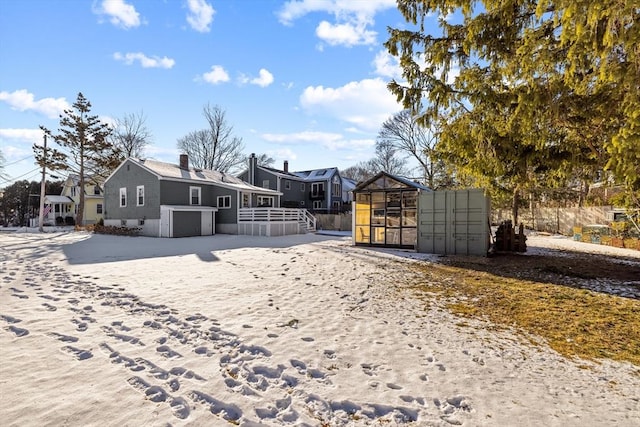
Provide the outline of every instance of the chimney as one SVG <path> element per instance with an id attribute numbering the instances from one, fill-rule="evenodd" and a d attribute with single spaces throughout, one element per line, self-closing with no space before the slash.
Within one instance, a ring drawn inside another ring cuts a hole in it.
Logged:
<path id="1" fill-rule="evenodd" d="M 180 161 L 179 165 L 180 169 L 187 170 L 189 170 L 188 154 L 180 154 Z"/>
<path id="2" fill-rule="evenodd" d="M 255 185 L 255 178 L 257 163 L 257 159 L 254 152 L 250 154 L 249 161 L 248 179 L 249 184 L 254 185 Z"/>
<path id="3" fill-rule="evenodd" d="M 284 172 L 288 173 L 289 171 L 289 165 L 287 160 L 285 160 L 284 163 L 283 168 Z"/>

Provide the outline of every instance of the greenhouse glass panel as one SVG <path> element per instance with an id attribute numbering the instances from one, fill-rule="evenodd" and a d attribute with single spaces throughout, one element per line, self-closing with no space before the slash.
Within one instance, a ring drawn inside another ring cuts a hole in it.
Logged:
<path id="1" fill-rule="evenodd" d="M 417 241 L 417 229 L 413 228 L 403 228 L 402 231 L 402 240 L 401 244 L 404 245 L 416 245 Z"/>
<path id="2" fill-rule="evenodd" d="M 357 243 L 370 243 L 370 227 L 368 226 L 356 226 L 356 231 L 355 229 L 356 235 L 355 234 L 356 242 Z"/>
<path id="3" fill-rule="evenodd" d="M 374 209 L 372 212 L 371 220 L 371 224 L 373 225 L 377 225 L 384 226 L 385 224 L 385 210 L 383 209 Z"/>
<path id="4" fill-rule="evenodd" d="M 372 227 L 372 231 L 371 242 L 373 244 L 384 244 L 385 242 L 385 237 L 386 231 L 385 227 Z"/>
<path id="5" fill-rule="evenodd" d="M 387 207 L 395 207 L 399 208 L 401 205 L 401 193 L 399 192 L 388 192 L 387 195 Z"/>
<path id="6" fill-rule="evenodd" d="M 405 208 L 416 208 L 417 206 L 417 192 L 413 191 L 410 192 L 406 191 L 402 193 L 402 207 Z"/>
<path id="7" fill-rule="evenodd" d="M 415 209 L 406 209 L 402 211 L 402 226 L 408 226 L 415 227 L 417 224 L 417 210 Z"/>
<path id="8" fill-rule="evenodd" d="M 401 217 L 400 215 L 401 213 L 399 209 L 395 210 L 388 210 L 387 212 L 386 223 L 387 227 L 400 227 Z"/>

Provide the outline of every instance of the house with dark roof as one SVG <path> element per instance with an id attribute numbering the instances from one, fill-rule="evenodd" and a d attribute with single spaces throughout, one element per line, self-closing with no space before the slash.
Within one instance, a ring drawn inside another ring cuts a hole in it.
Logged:
<path id="1" fill-rule="evenodd" d="M 105 204 L 104 225 L 139 227 L 142 235 L 162 237 L 181 237 L 219 234 L 256 234 L 268 236 L 303 233 L 316 226 L 298 210 L 290 211 L 274 208 L 280 205 L 281 192 L 267 188 L 254 186 L 232 175 L 216 171 L 189 167 L 187 155 L 181 155 L 179 164 L 132 158 L 126 159 L 105 181 Z"/>
<path id="2" fill-rule="evenodd" d="M 315 213 L 328 213 L 341 212 L 345 206 L 349 209 L 348 199 L 344 199 L 343 188 L 343 181 L 337 168 L 335 167 L 301 171 L 289 171 L 288 161 L 284 162 L 282 170 L 264 166 L 258 164 L 255 154 L 250 155 L 248 169 L 239 175 L 240 179 L 252 185 L 270 189 L 282 193 L 280 200 L 280 206 L 290 208 L 303 208 Z"/>

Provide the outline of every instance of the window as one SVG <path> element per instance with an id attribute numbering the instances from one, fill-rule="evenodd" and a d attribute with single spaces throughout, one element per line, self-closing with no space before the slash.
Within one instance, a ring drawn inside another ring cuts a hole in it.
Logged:
<path id="1" fill-rule="evenodd" d="M 101 194 L 100 189 L 100 187 L 96 185 L 95 187 L 94 185 L 94 195 L 99 195 Z"/>
<path id="2" fill-rule="evenodd" d="M 314 210 L 323 208 L 322 207 L 322 201 L 318 200 L 314 200 L 316 201 L 313 201 L 313 208 Z"/>
<path id="3" fill-rule="evenodd" d="M 77 190 L 75 186 L 74 186 L 72 187 L 71 188 L 71 196 L 74 197 L 77 195 Z"/>
<path id="4" fill-rule="evenodd" d="M 138 186 L 136 187 L 137 199 L 137 206 L 144 206 L 144 186 Z"/>
<path id="5" fill-rule="evenodd" d="M 341 187 L 340 183 L 333 183 L 333 188 L 332 193 L 333 191 L 333 195 L 337 196 L 341 194 Z"/>
<path id="6" fill-rule="evenodd" d="M 324 184 L 325 183 L 322 182 L 318 183 L 312 183 L 311 186 L 311 190 L 312 196 L 323 196 L 324 190 Z"/>
<path id="7" fill-rule="evenodd" d="M 286 190 L 290 190 L 291 188 L 291 181 L 289 180 L 285 180 L 285 188 Z"/>
<path id="8" fill-rule="evenodd" d="M 249 208 L 250 206 L 250 194 L 246 193 L 243 193 L 242 196 L 242 207 L 245 208 Z"/>
<path id="9" fill-rule="evenodd" d="M 258 207 L 273 207 L 273 197 L 271 196 L 262 196 L 258 195 L 257 197 Z"/>
<path id="10" fill-rule="evenodd" d="M 334 209 L 340 209 L 341 205 L 341 202 L 339 201 L 333 201 L 332 205 Z"/>
<path id="11" fill-rule="evenodd" d="M 193 205 L 201 205 L 201 187 L 190 187 L 190 204 Z"/>
<path id="12" fill-rule="evenodd" d="M 270 188 L 270 184 L 269 180 L 263 180 L 262 187 L 265 188 Z"/>
<path id="13" fill-rule="evenodd" d="M 121 188 L 120 187 L 119 192 L 120 207 L 126 207 L 127 205 L 127 192 L 126 188 Z"/>
<path id="14" fill-rule="evenodd" d="M 96 213 L 98 214 L 102 214 L 103 212 L 103 205 L 101 204 L 97 204 L 96 207 Z"/>
<path id="15" fill-rule="evenodd" d="M 225 196 L 218 196 L 217 199 L 217 207 L 219 208 L 223 208 L 227 209 L 231 207 L 231 198 L 230 194 Z"/>
<path id="16" fill-rule="evenodd" d="M 300 184 L 300 188 L 303 193 L 305 190 L 305 184 L 304 182 Z"/>

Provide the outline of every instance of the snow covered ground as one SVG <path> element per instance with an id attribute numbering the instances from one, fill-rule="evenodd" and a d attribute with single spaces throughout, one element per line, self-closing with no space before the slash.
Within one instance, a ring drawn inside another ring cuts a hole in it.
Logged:
<path id="1" fill-rule="evenodd" d="M 532 346 L 514 333 L 494 331 L 481 322 L 462 322 L 435 302 L 427 307 L 413 298 L 402 282 L 411 278 L 407 262 L 435 262 L 437 257 L 410 252 L 353 247 L 348 236 L 304 235 L 275 238 L 221 235 L 181 239 L 106 236 L 77 232 L 0 233 L 0 420 L 7 426 L 198 426 L 237 425 L 248 426 L 357 426 L 372 425 L 453 426 L 637 426 L 640 419 L 640 367 L 606 360 L 599 364 L 568 360 L 546 348 Z M 576 242 L 566 238 L 530 235 L 527 243 L 531 253 L 567 248 L 606 251 L 640 261 L 640 252 Z"/>

